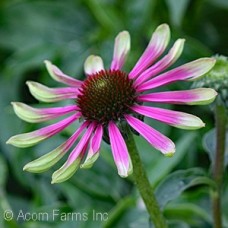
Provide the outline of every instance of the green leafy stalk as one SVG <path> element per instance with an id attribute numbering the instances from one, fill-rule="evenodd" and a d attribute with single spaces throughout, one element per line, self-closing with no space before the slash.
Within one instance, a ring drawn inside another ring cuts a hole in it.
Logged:
<path id="1" fill-rule="evenodd" d="M 144 169 L 137 149 L 135 143 L 133 136 L 133 135 L 130 130 L 128 133 L 128 137 L 126 141 L 129 153 L 132 161 L 133 169 L 133 175 L 134 181 L 139 191 L 144 202 L 151 219 L 155 227 L 160 228 L 166 228 L 167 226 L 166 222 L 162 214 L 157 201 L 155 197 L 154 191 L 152 187 L 149 182 L 148 178 Z"/>
<path id="2" fill-rule="evenodd" d="M 213 207 L 214 227 L 216 228 L 220 228 L 222 227 L 221 198 L 222 186 L 224 167 L 224 155 L 225 151 L 226 133 L 226 123 L 227 119 L 226 114 L 226 110 L 224 106 L 217 103 L 215 112 L 216 130 L 216 147 L 215 162 L 213 172 L 213 177 L 217 185 L 217 189 L 213 193 L 212 199 Z"/>

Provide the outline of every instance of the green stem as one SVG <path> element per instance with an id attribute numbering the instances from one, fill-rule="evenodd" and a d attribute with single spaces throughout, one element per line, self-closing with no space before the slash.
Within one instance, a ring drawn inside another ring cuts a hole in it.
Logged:
<path id="1" fill-rule="evenodd" d="M 220 196 L 222 191 L 222 186 L 224 167 L 224 155 L 225 151 L 226 131 L 226 118 L 227 120 L 225 107 L 222 105 L 217 104 L 216 107 L 215 113 L 216 129 L 216 146 L 215 163 L 213 169 L 213 177 L 217 185 L 217 189 L 216 190 L 213 194 L 213 200 L 212 198 L 213 207 L 214 227 L 216 228 L 220 228 L 222 227 L 221 198 Z"/>
<path id="2" fill-rule="evenodd" d="M 136 185 L 139 191 L 144 202 L 151 219 L 153 223 L 156 228 L 166 228 L 167 226 L 166 222 L 161 212 L 157 201 L 155 197 L 153 189 L 150 184 L 145 171 L 142 164 L 136 145 L 134 140 L 133 135 L 129 129 L 128 134 L 128 138 L 126 142 L 130 156 L 132 161 L 133 169 L 133 177 Z"/>

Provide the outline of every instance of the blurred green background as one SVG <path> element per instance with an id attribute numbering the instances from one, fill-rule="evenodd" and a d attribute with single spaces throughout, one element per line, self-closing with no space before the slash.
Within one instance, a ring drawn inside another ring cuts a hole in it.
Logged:
<path id="1" fill-rule="evenodd" d="M 0 7 L 0 162 L 0 227 L 24 227 L 28 228 L 49 227 L 65 228 L 72 227 L 149 227 L 148 216 L 136 190 L 131 177 L 123 179 L 118 176 L 112 157 L 109 146 L 103 143 L 100 158 L 90 170 L 79 170 L 70 180 L 61 184 L 51 185 L 51 174 L 64 162 L 65 158 L 49 171 L 42 174 L 32 174 L 23 172 L 22 168 L 28 162 L 53 149 L 68 137 L 77 128 L 76 124 L 60 134 L 32 148 L 20 149 L 4 144 L 6 140 L 13 135 L 34 130 L 45 125 L 28 124 L 16 117 L 10 104 L 11 101 L 19 101 L 40 106 L 37 101 L 30 95 L 25 84 L 26 80 L 34 80 L 52 87 L 61 86 L 50 78 L 44 66 L 43 61 L 48 59 L 58 66 L 66 73 L 80 79 L 84 79 L 83 64 L 87 56 L 91 54 L 100 55 L 104 60 L 104 64 L 108 68 L 112 58 L 114 38 L 122 29 L 130 32 L 132 41 L 131 52 L 125 67 L 126 72 L 132 68 L 146 46 L 154 29 L 161 23 L 168 23 L 171 28 L 172 35 L 170 47 L 178 37 L 186 39 L 185 50 L 175 66 L 197 58 L 218 54 L 228 55 L 228 25 L 228 0 L 222 0 L 81 0 L 26 0 L 0 0 Z M 166 106 L 170 108 L 185 111 L 200 116 L 206 124 L 205 128 L 193 132 L 176 129 L 148 119 L 144 120 L 171 138 L 177 144 L 177 150 L 174 158 L 166 158 L 153 148 L 141 137 L 136 137 L 136 142 L 151 182 L 157 190 L 157 196 L 171 227 L 199 227 L 206 228 L 213 227 L 212 223 L 209 180 L 196 183 L 195 179 L 210 176 L 211 170 L 211 164 L 210 157 L 203 147 L 202 141 L 204 134 L 214 127 L 213 114 L 209 106 L 194 107 L 180 106 Z M 223 203 L 223 213 L 224 225 L 228 225 L 228 186 L 226 172 L 225 177 Z M 186 89 L 191 88 L 191 83 L 177 83 L 167 86 L 161 90 Z M 56 217 L 52 219 L 53 209 L 59 214 L 70 213 L 78 213 L 77 219 Z M 15 219 L 9 221 L 4 220 L 4 210 L 13 210 Z M 18 216 L 20 212 L 34 213 L 33 218 L 26 219 Z M 93 213 L 101 213 L 109 216 L 95 219 Z M 49 219 L 45 219 L 44 212 L 50 215 Z M 165 177 L 167 181 L 161 182 Z M 40 105 L 45 108 L 45 104 Z"/>

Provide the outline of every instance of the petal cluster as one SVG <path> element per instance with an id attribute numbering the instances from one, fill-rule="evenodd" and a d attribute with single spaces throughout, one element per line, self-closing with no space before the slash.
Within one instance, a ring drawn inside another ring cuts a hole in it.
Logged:
<path id="1" fill-rule="evenodd" d="M 8 143 L 18 147 L 27 147 L 32 146 L 59 133 L 78 119 L 83 119 L 80 126 L 69 139 L 50 152 L 24 166 L 24 170 L 37 173 L 43 172 L 47 170 L 57 163 L 65 154 L 69 152 L 68 158 L 64 164 L 52 174 L 52 183 L 59 183 L 68 179 L 75 173 L 78 168 L 90 168 L 99 156 L 102 139 L 107 133 L 114 161 L 117 167 L 118 173 L 121 177 L 127 177 L 133 170 L 131 161 L 122 131 L 118 126 L 118 121 L 124 121 L 132 128 L 148 141 L 152 146 L 167 156 L 172 156 L 175 152 L 175 145 L 171 140 L 161 133 L 138 118 L 136 116 L 145 116 L 175 127 L 186 129 L 195 129 L 203 127 L 205 124 L 198 117 L 182 112 L 144 105 L 143 102 L 175 104 L 200 105 L 204 105 L 213 102 L 217 94 L 213 89 L 207 88 L 202 88 L 178 91 L 170 91 L 154 92 L 150 90 L 178 81 L 187 81 L 196 79 L 202 76 L 209 71 L 214 65 L 216 61 L 212 58 L 202 58 L 185 64 L 170 70 L 164 71 L 169 67 L 178 59 L 182 52 L 184 45 L 184 39 L 178 39 L 168 53 L 161 58 L 170 40 L 170 30 L 168 24 L 162 24 L 155 30 L 147 47 L 128 75 L 129 79 L 133 81 L 132 85 L 137 95 L 134 103 L 119 120 L 110 119 L 105 125 L 92 119 L 85 118 L 75 100 L 81 95 L 81 88 L 84 82 L 73 78 L 65 74 L 57 67 L 47 60 L 45 62 L 48 71 L 51 77 L 58 82 L 65 84 L 67 87 L 50 88 L 39 83 L 31 81 L 26 82 L 31 93 L 37 100 L 44 102 L 56 102 L 68 99 L 73 99 L 72 104 L 64 107 L 59 107 L 43 108 L 37 109 L 20 102 L 12 102 L 13 107 L 16 114 L 19 118 L 31 123 L 37 123 L 52 120 L 67 115 L 65 118 L 55 123 L 32 132 L 17 135 L 10 138 L 7 142 Z M 130 50 L 130 35 L 126 30 L 117 35 L 115 40 L 113 58 L 110 68 L 111 71 L 119 71 L 121 72 Z M 84 70 L 87 77 L 98 73 L 105 70 L 103 62 L 100 56 L 91 55 L 86 60 L 84 66 Z"/>

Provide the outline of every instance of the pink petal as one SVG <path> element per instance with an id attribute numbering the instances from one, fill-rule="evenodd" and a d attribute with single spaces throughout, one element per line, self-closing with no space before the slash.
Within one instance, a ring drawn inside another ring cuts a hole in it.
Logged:
<path id="1" fill-rule="evenodd" d="M 102 125 L 98 125 L 98 126 L 91 140 L 91 144 L 90 149 L 91 155 L 93 155 L 99 151 L 103 135 L 103 129 Z"/>
<path id="2" fill-rule="evenodd" d="M 85 121 L 74 133 L 66 142 L 61 145 L 64 147 L 64 148 L 62 152 L 63 153 L 65 154 L 73 145 L 78 138 L 79 136 L 86 127 L 88 126 L 89 122 L 87 121 Z"/>
<path id="3" fill-rule="evenodd" d="M 184 39 L 178 39 L 173 46 L 167 55 L 165 56 L 159 61 L 146 70 L 141 74 L 139 76 L 134 83 L 134 85 L 135 87 L 142 83 L 148 79 L 154 76 L 163 71 L 170 66 L 178 59 L 182 52 L 184 44 Z"/>
<path id="4" fill-rule="evenodd" d="M 87 145 L 90 139 L 92 133 L 95 127 L 95 124 L 93 123 L 91 123 L 79 142 L 75 148 L 71 153 L 68 158 L 66 164 L 66 166 L 68 166 L 74 162 L 82 152 L 85 145 Z"/>
<path id="5" fill-rule="evenodd" d="M 81 115 L 81 113 L 76 113 L 78 114 L 75 114 L 58 122 L 58 123 L 53 124 L 38 130 L 39 134 L 41 135 L 45 135 L 49 137 L 53 135 L 58 133 L 68 126 L 73 122 L 78 119 Z"/>
<path id="6" fill-rule="evenodd" d="M 68 151 L 73 145 L 81 133 L 88 124 L 87 120 L 86 122 L 84 122 L 70 138 L 59 146 L 50 152 L 31 162 L 30 162 L 24 166 L 23 170 L 25 170 L 31 172 L 38 173 L 43 172 L 47 170 L 57 163 Z"/>
<path id="7" fill-rule="evenodd" d="M 69 113 L 74 111 L 78 110 L 77 106 L 76 105 L 72 105 L 63 107 L 45 108 L 37 109 L 39 108 L 34 108 L 23 103 L 19 102 L 11 102 L 11 103 L 13 106 L 14 110 L 18 117 L 28 122 L 35 123 L 41 122 L 53 119 Z"/>
<path id="8" fill-rule="evenodd" d="M 202 105 L 212 103 L 215 98 L 217 94 L 215 90 L 208 88 L 200 88 L 196 89 L 179 91 L 158 92 L 155 93 L 139 95 L 137 98 L 138 101 L 147 102 L 157 102 L 161 103 L 180 104 L 196 105 L 198 104 Z"/>
<path id="9" fill-rule="evenodd" d="M 127 177 L 132 171 L 131 161 L 128 152 L 127 147 L 123 138 L 119 130 L 113 121 L 111 121 L 108 126 L 110 141 L 113 157 L 118 170 L 118 174 L 122 177 Z"/>
<path id="10" fill-rule="evenodd" d="M 76 99 L 78 94 L 79 94 L 79 90 L 77 88 L 73 87 L 54 88 L 50 88 L 39 83 L 31 81 L 27 81 L 26 83 L 28 86 L 31 94 L 38 100 L 45 102 L 55 102 L 63 100 L 70 98 L 71 99 Z"/>
<path id="11" fill-rule="evenodd" d="M 140 92 L 154 88 L 168 84 L 169 84 L 176 81 L 183 80 L 192 80 L 198 78 L 208 72 L 213 67 L 215 63 L 215 59 L 211 58 L 203 58 L 196 60 L 171 70 L 160 75 L 142 84 L 137 87 L 137 91 Z"/>
<path id="12" fill-rule="evenodd" d="M 83 157 L 87 149 L 89 140 L 84 143 L 84 144 L 81 148 L 81 149 L 76 159 L 69 163 L 68 160 L 63 164 L 61 168 L 54 172 L 52 176 L 52 184 L 56 183 L 60 183 L 65 181 L 71 177 L 72 177 L 75 172 L 76 172 Z"/>
<path id="13" fill-rule="evenodd" d="M 125 115 L 125 117 L 130 126 L 136 130 L 139 133 L 155 148 L 160 151 L 164 154 L 168 156 L 171 156 L 175 151 L 175 144 L 168 138 L 156 130 L 146 124 L 138 119 L 129 115 Z"/>
<path id="14" fill-rule="evenodd" d="M 68 113 L 74 111 L 78 110 L 78 107 L 75 105 L 71 105 L 67 106 L 59 107 L 45 108 L 37 109 L 41 114 L 46 115 L 63 115 Z"/>
<path id="15" fill-rule="evenodd" d="M 182 112 L 175 111 L 152 107 L 142 106 L 136 105 L 130 108 L 132 109 L 132 110 L 138 113 L 165 123 L 170 125 L 173 126 L 184 129 L 197 129 L 205 126 L 201 119 L 193 115 Z"/>
<path id="16" fill-rule="evenodd" d="M 32 146 L 56 134 L 60 132 L 76 120 L 81 116 L 81 113 L 77 113 L 67 118 L 56 123 L 40 129 L 32 132 L 16 135 L 10 138 L 7 142 L 7 144 L 11 144 L 15 146 L 23 148 L 26 147 Z"/>
<path id="17" fill-rule="evenodd" d="M 57 67 L 50 62 L 51 61 L 46 60 L 43 62 L 45 62 L 47 69 L 51 77 L 55 80 L 62 83 L 66 84 L 70 86 L 76 87 L 80 87 L 82 83 L 82 81 L 75 79 L 65 74 Z"/>
<path id="18" fill-rule="evenodd" d="M 144 52 L 136 64 L 129 74 L 129 78 L 133 79 L 134 78 L 135 78 L 141 73 L 149 66 L 163 53 L 167 46 L 170 38 L 170 33 L 169 26 L 166 24 L 162 24 L 156 29 L 152 36 L 149 44 Z"/>
<path id="19" fill-rule="evenodd" d="M 114 50 L 112 63 L 111 66 L 111 70 L 120 70 L 124 64 L 127 56 L 130 49 L 130 36 L 128 32 L 126 31 L 122 31 L 124 32 L 119 33 L 115 40 Z"/>
<path id="20" fill-rule="evenodd" d="M 100 56 L 90 55 L 85 61 L 84 66 L 84 70 L 87 76 L 88 75 L 94 74 L 102 70 L 104 70 L 104 67 L 102 58 Z"/>
<path id="21" fill-rule="evenodd" d="M 91 138 L 90 144 L 90 148 L 88 152 L 87 156 L 84 162 L 80 167 L 83 168 L 90 168 L 97 159 L 99 155 L 99 152 L 103 135 L 103 129 L 102 125 L 98 125 L 94 134 Z"/>

